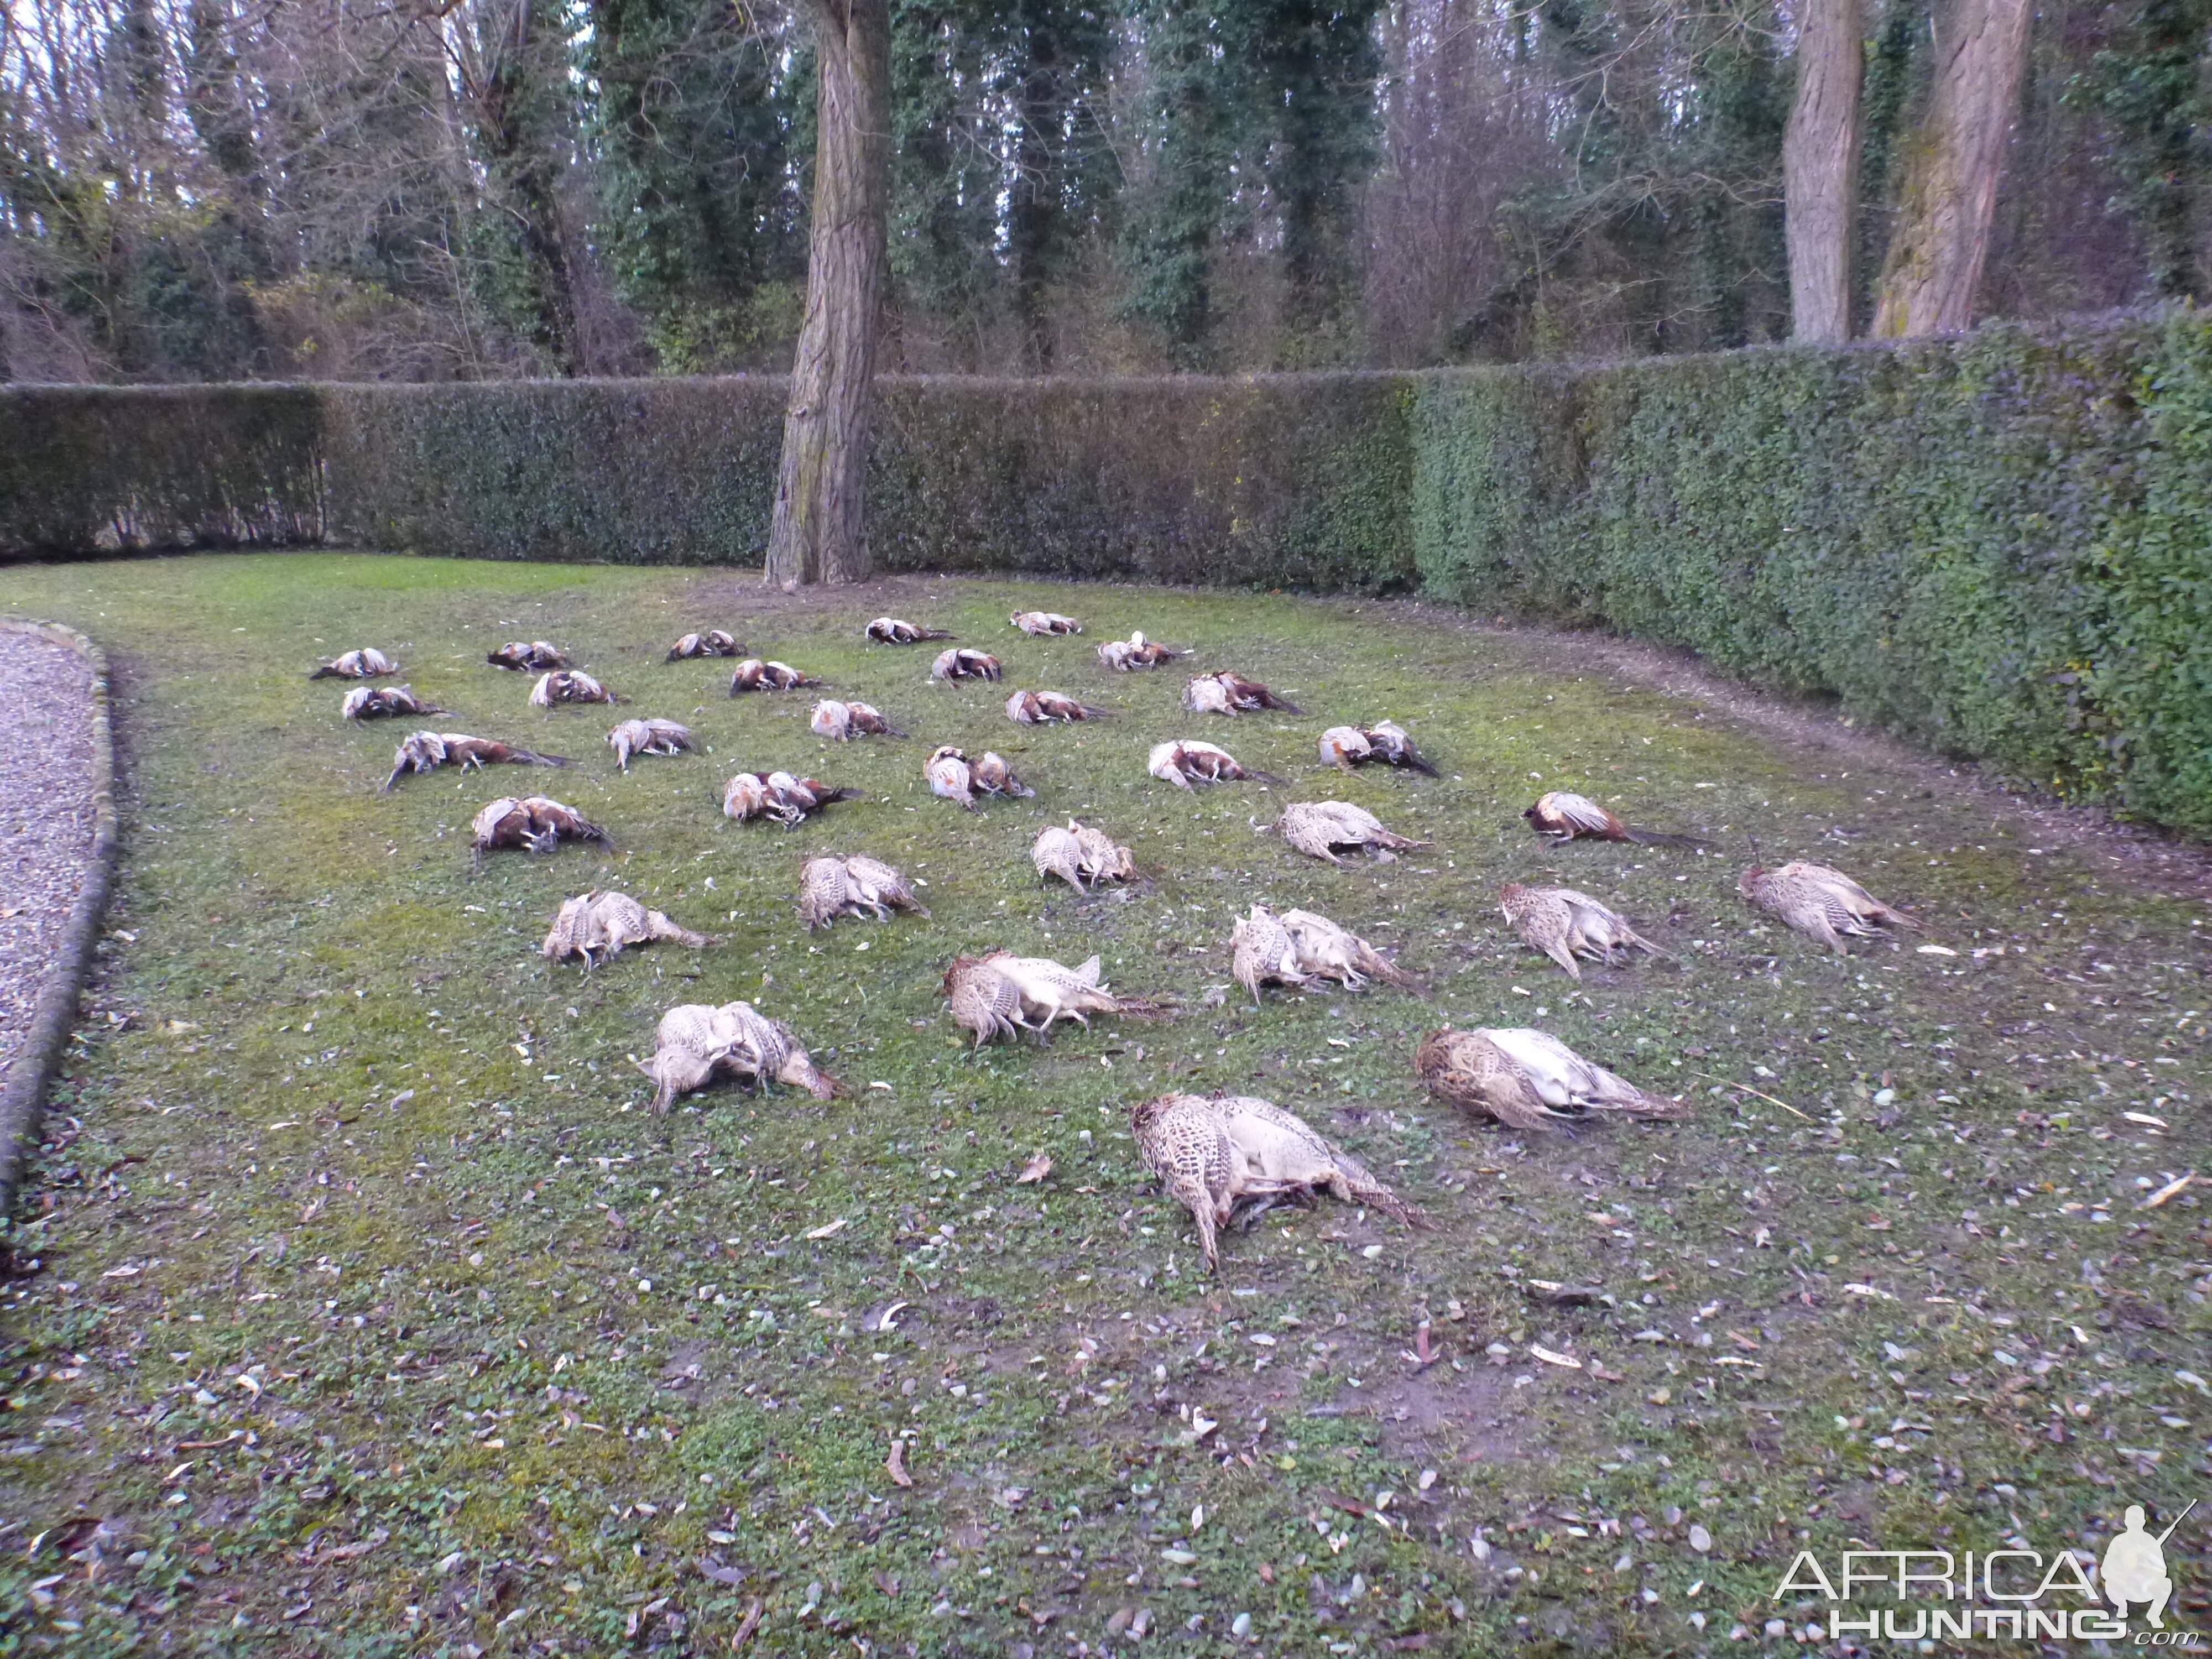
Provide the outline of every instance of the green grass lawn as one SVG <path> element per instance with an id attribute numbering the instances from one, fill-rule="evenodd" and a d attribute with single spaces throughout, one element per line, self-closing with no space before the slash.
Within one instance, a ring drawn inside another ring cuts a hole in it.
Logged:
<path id="1" fill-rule="evenodd" d="M 112 653 L 125 757 L 126 854 L 97 988 L 13 1231 L 0 1336 L 0 1653 L 614 1653 L 1145 1654 L 1791 1650 L 1820 1603 L 1769 1596 L 1802 1547 L 2100 1547 L 2130 1501 L 2168 1517 L 2211 1486 L 2207 1212 L 2194 1189 L 2146 1211 L 2146 1194 L 2207 1160 L 2206 951 L 2197 907 L 2134 887 L 2089 850 L 1911 772 L 1801 746 L 1432 610 L 1225 593 L 945 580 L 786 601 L 749 574 L 263 555 L 0 569 L 0 610 L 69 622 Z M 1426 1234 L 1326 1200 L 1230 1236 L 1217 1278 L 1133 1153 L 1127 1108 L 1169 1088 L 1261 1093 L 1306 1115 L 1437 1218 Z M 1535 1025 L 1692 1108 L 1686 1122 L 1514 1136 L 1428 1103 L 1410 1075 L 1418 1036 L 1445 1021 Z M 936 994 L 951 956 L 1000 945 L 1080 962 L 1181 1012 L 973 1054 Z M 710 1090 L 655 1119 L 636 1067 L 665 1007 L 745 997 L 791 1024 L 850 1099 Z M 376 793 L 406 722 L 348 727 L 315 659 L 374 643 L 459 728 L 578 757 L 568 772 L 439 773 Z M 1430 992 L 1243 997 L 1228 975 L 1232 916 L 1254 899 L 1322 910 L 1424 975 Z M 1736 898 L 1747 832 L 1766 856 L 1833 862 L 1929 921 L 1929 938 L 1829 957 Z M 1494 888 L 1536 875 L 1605 896 L 1680 957 L 1570 981 L 1502 930 Z M 689 722 L 707 753 L 613 767 L 605 709 L 539 713 L 485 649 L 546 637 L 648 714 Z M 662 663 L 678 633 L 712 624 L 878 705 L 911 739 L 828 746 L 808 732 L 809 694 L 726 699 L 726 665 Z M 616 885 L 720 942 L 633 951 L 589 976 L 536 954 L 561 899 Z M 1201 722 L 1178 708 L 1182 672 L 1109 676 L 1091 648 L 1135 627 L 1262 678 L 1309 712 Z M 792 904 L 804 855 L 866 850 L 919 878 L 933 917 L 803 933 Z M 1431 844 L 1393 863 L 1322 866 L 1255 833 L 1287 800 L 1335 797 Z M 543 787 L 611 829 L 617 848 L 469 860 L 468 821 L 492 797 Z M 1540 843 L 1516 815 L 1544 787 L 1581 788 L 1641 823 L 1708 833 L 1718 853 Z M 1030 838 L 1073 813 L 1133 844 L 1147 879 L 1085 899 L 1034 877 Z M 779 766 L 866 791 L 794 832 L 722 819 L 723 779 Z M 968 816 L 927 793 L 921 763 L 933 742 L 1000 749 L 1037 791 Z M 1443 775 L 1323 773 L 1313 749 L 1324 726 L 1389 716 L 1407 725 Z M 866 646 L 860 625 L 890 610 L 1000 653 L 1006 685 L 928 686 L 929 649 Z M 1189 733 L 1291 781 L 1183 796 L 1144 774 L 1149 744 Z M 1076 729 L 1018 729 L 1000 711 L 1015 685 L 1064 690 L 1123 712 Z M 2206 1625 L 2203 1510 L 2170 1543 L 2187 1629 Z M 1005 619 L 1033 605 L 1081 616 L 1086 638 L 1028 641 Z M 1546 1302 L 1538 1280 L 1598 1287 L 1587 1306 Z"/>

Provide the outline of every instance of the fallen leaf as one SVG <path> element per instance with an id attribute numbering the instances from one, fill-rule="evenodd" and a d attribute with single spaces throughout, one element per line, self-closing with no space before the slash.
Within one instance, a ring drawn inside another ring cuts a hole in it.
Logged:
<path id="1" fill-rule="evenodd" d="M 750 1604 L 737 1630 L 732 1632 L 730 1645 L 733 1651 L 743 1647 L 757 1629 L 761 1620 L 763 1606 L 762 1600 L 756 1596 Z"/>
<path id="2" fill-rule="evenodd" d="M 903 1442 L 895 1439 L 890 1444 L 885 1467 L 894 1483 L 902 1487 L 911 1487 L 914 1483 L 904 1465 Z"/>
<path id="3" fill-rule="evenodd" d="M 832 1237 L 843 1230 L 848 1224 L 847 1218 L 840 1218 L 822 1226 L 808 1231 L 805 1237 L 812 1240 L 820 1240 Z"/>
<path id="4" fill-rule="evenodd" d="M 2164 1128 L 2168 1127 L 2166 1120 L 2149 1114 L 2130 1110 L 2122 1113 L 2125 1121 L 2140 1125 Z"/>
<path id="5" fill-rule="evenodd" d="M 1048 1153 L 1040 1151 L 1030 1158 L 1023 1170 L 1016 1178 L 1016 1184 L 1027 1184 L 1040 1182 L 1049 1174 L 1053 1167 L 1053 1160 Z"/>
<path id="6" fill-rule="evenodd" d="M 1571 1357 L 1552 1351 L 1540 1345 L 1531 1344 L 1528 1352 L 1538 1360 L 1549 1364 L 1571 1369 L 1583 1369 L 1582 1362 Z"/>
<path id="7" fill-rule="evenodd" d="M 2145 1199 L 2138 1207 L 2144 1209 L 2158 1208 L 2200 1179 L 2193 1170 L 2185 1173 Z"/>
<path id="8" fill-rule="evenodd" d="M 1917 953 L 1944 957 L 1955 957 L 1959 954 L 1955 950 L 1938 945 L 1926 944 L 1917 947 Z"/>

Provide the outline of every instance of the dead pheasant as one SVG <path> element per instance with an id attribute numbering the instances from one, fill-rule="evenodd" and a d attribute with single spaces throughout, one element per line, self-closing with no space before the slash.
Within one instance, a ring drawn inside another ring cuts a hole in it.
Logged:
<path id="1" fill-rule="evenodd" d="M 1647 1092 L 1581 1056 L 1547 1033 L 1530 1029 L 1484 1028 L 1461 1032 L 1448 1026 L 1423 1040 L 1415 1057 L 1415 1072 L 1437 1098 L 1465 1110 L 1487 1115 L 1513 1129 L 1547 1130 L 1583 1114 L 1612 1112 L 1646 1117 L 1675 1117 L 1682 1113 L 1679 1103 Z"/>
<path id="2" fill-rule="evenodd" d="M 556 706 L 591 703 L 613 704 L 620 700 L 593 677 L 579 670 L 560 670 L 544 673 L 532 688 L 529 699 L 532 705 L 549 709 Z"/>
<path id="3" fill-rule="evenodd" d="M 474 852 L 479 859 L 486 852 L 506 849 L 550 854 L 562 840 L 593 842 L 611 848 L 611 836 L 565 805 L 540 795 L 526 798 L 502 798 L 486 805 L 472 823 Z"/>
<path id="4" fill-rule="evenodd" d="M 1136 872 L 1131 849 L 1115 843 L 1109 836 L 1071 819 L 1066 828 L 1048 827 L 1041 832 L 1031 848 L 1031 860 L 1042 879 L 1057 876 L 1069 883 L 1079 893 L 1088 892 L 1085 881 L 1130 880 Z"/>
<path id="5" fill-rule="evenodd" d="M 1304 712 L 1295 705 L 1275 695 L 1266 685 L 1233 672 L 1224 671 L 1195 677 L 1186 684 L 1182 696 L 1183 708 L 1194 712 L 1230 714 L 1273 710 L 1295 714 Z"/>
<path id="6" fill-rule="evenodd" d="M 738 657 L 744 649 L 730 633 L 720 629 L 684 634 L 671 648 L 665 660 L 670 662 L 684 659 Z"/>
<path id="7" fill-rule="evenodd" d="M 1740 878 L 1739 890 L 1748 901 L 1841 955 L 1849 954 L 1843 935 L 1873 937 L 1888 927 L 1923 932 L 1922 925 L 1908 915 L 1878 901 L 1856 882 L 1830 867 L 1794 860 L 1771 872 L 1754 866 Z"/>
<path id="8" fill-rule="evenodd" d="M 1042 1036 L 1060 1018 L 1071 1018 L 1088 1030 L 1090 1013 L 1150 1015 L 1160 1012 L 1158 1006 L 1146 1000 L 1116 997 L 1100 981 L 1101 958 L 1095 954 L 1073 970 L 1053 959 L 1017 957 L 1001 951 L 984 958 L 984 962 L 1012 982 L 1020 997 L 1025 1021 Z"/>
<path id="9" fill-rule="evenodd" d="M 904 645 L 930 641 L 951 639 L 957 637 L 946 630 L 921 628 L 908 621 L 886 616 L 878 617 L 867 623 L 864 631 L 867 639 L 878 642 Z"/>
<path id="10" fill-rule="evenodd" d="M 884 717 L 871 705 L 862 702 L 824 699 L 817 702 L 811 714 L 810 728 L 818 736 L 840 741 L 866 736 L 904 737 L 908 734 L 890 726 Z"/>
<path id="11" fill-rule="evenodd" d="M 795 827 L 808 816 L 837 801 L 860 798 L 860 790 L 835 787 L 779 770 L 766 773 L 742 772 L 731 778 L 726 787 L 724 809 L 726 816 L 740 823 L 758 817 L 769 817 L 788 828 Z"/>
<path id="12" fill-rule="evenodd" d="M 1061 693 L 1048 691 L 1017 691 L 1009 697 L 1005 710 L 1010 720 L 1020 724 L 1073 723 L 1109 716 L 1112 711 L 1083 703 Z"/>
<path id="13" fill-rule="evenodd" d="M 951 647 L 940 653 L 932 664 L 931 678 L 937 681 L 953 681 L 969 678 L 981 678 L 996 682 L 1001 678 L 1002 666 L 997 659 L 982 651 L 964 647 Z"/>
<path id="14" fill-rule="evenodd" d="M 1263 984 L 1278 983 L 1302 989 L 1310 983 L 1308 975 L 1299 967 L 1297 946 L 1287 927 L 1267 907 L 1255 903 L 1249 915 L 1237 920 L 1232 934 L 1233 977 L 1251 994 L 1256 1008 L 1261 1006 L 1260 988 Z"/>
<path id="15" fill-rule="evenodd" d="M 1522 940 L 1549 956 L 1578 981 L 1582 976 L 1577 957 L 1586 957 L 1614 966 L 1620 953 L 1635 947 L 1654 955 L 1670 955 L 1635 933 L 1626 919 L 1597 900 L 1571 889 L 1532 887 L 1510 883 L 1498 890 L 1499 902 L 1507 923 Z"/>
<path id="16" fill-rule="evenodd" d="M 387 676 L 398 671 L 384 653 L 373 647 L 362 647 L 344 653 L 332 659 L 321 664 L 308 678 L 313 680 L 331 678 L 359 679 Z"/>
<path id="17" fill-rule="evenodd" d="M 738 663 L 728 693 L 732 697 L 756 690 L 781 691 L 824 684 L 823 681 L 778 660 L 748 658 Z"/>
<path id="18" fill-rule="evenodd" d="M 1256 1199 L 1261 1211 L 1280 1197 L 1326 1191 L 1343 1201 L 1368 1205 L 1418 1228 L 1431 1224 L 1424 1211 L 1400 1198 L 1355 1160 L 1291 1113 L 1257 1097 L 1170 1095 L 1138 1104 L 1131 1112 L 1132 1130 L 1141 1156 L 1170 1195 L 1191 1211 L 1209 1271 L 1218 1269 L 1218 1236 L 1243 1200 Z"/>
<path id="19" fill-rule="evenodd" d="M 975 797 L 974 770 L 962 750 L 946 744 L 933 751 L 925 763 L 925 776 L 935 795 L 955 802 L 967 811 L 979 811 Z"/>
<path id="20" fill-rule="evenodd" d="M 1005 759 L 994 752 L 987 750 L 971 766 L 973 787 L 981 792 L 1012 798 L 1033 799 L 1036 792 L 1019 779 Z"/>
<path id="21" fill-rule="evenodd" d="M 675 756 L 694 747 L 691 731 L 677 722 L 656 719 L 631 719 L 620 723 L 610 732 L 605 741 L 616 750 L 619 769 L 626 770 L 632 755 Z"/>
<path id="22" fill-rule="evenodd" d="M 1521 814 L 1537 832 L 1562 843 L 1576 839 L 1595 839 L 1647 845 L 1694 847 L 1700 845 L 1695 837 L 1657 832 L 1626 824 L 1604 807 L 1582 795 L 1568 792 L 1548 792 Z"/>
<path id="23" fill-rule="evenodd" d="M 1248 772 L 1226 751 L 1211 744 L 1182 739 L 1157 744 L 1150 750 L 1147 769 L 1151 775 L 1190 791 L 1196 785 L 1251 780 L 1273 781 L 1268 775 Z"/>
<path id="24" fill-rule="evenodd" d="M 784 1023 L 763 1016 L 749 1003 L 738 1000 L 719 1007 L 690 1004 L 670 1010 L 659 1021 L 653 1062 L 640 1068 L 655 1081 L 654 1114 L 665 1114 L 677 1097 L 702 1089 L 718 1077 L 735 1077 L 766 1086 L 771 1080 L 805 1088 L 818 1100 L 828 1100 L 843 1092 L 842 1085 L 819 1071 Z"/>
<path id="25" fill-rule="evenodd" d="M 1415 769 L 1432 777 L 1437 775 L 1436 768 L 1419 754 L 1408 736 L 1394 723 L 1385 721 L 1370 729 L 1337 726 L 1324 732 L 1319 741 L 1321 760 L 1348 771 L 1371 761 L 1395 767 Z"/>
<path id="26" fill-rule="evenodd" d="M 549 642 L 538 641 L 528 642 L 512 642 L 488 653 L 488 661 L 495 665 L 518 672 L 542 672 L 568 667 L 569 659 Z"/>
<path id="27" fill-rule="evenodd" d="M 873 915 L 877 919 L 889 921 L 894 911 L 905 910 L 926 918 L 930 915 L 899 871 L 869 856 L 844 857 L 822 856 L 808 860 L 802 867 L 798 910 L 810 932 L 846 915 Z"/>
<path id="28" fill-rule="evenodd" d="M 629 946 L 665 939 L 700 949 L 713 942 L 708 936 L 681 928 L 658 910 L 649 910 L 626 894 L 611 890 L 596 890 L 564 901 L 542 946 L 542 954 L 550 961 L 561 962 L 580 957 L 587 971 Z"/>
<path id="29" fill-rule="evenodd" d="M 1026 1029 L 1020 995 L 1013 982 L 980 957 L 963 957 L 956 958 L 945 975 L 942 988 L 955 1023 L 974 1035 L 975 1048 L 1000 1037 L 1013 1038 L 1018 1029 Z"/>
<path id="30" fill-rule="evenodd" d="M 1010 617 L 1011 623 L 1025 635 L 1032 636 L 1072 635 L 1083 633 L 1082 625 L 1073 617 L 1047 611 L 1032 611 L 1016 613 Z"/>
<path id="31" fill-rule="evenodd" d="M 495 741 L 459 733 L 441 733 L 425 730 L 411 733 L 397 749 L 393 770 L 382 787 L 389 793 L 401 776 L 410 774 L 425 774 L 447 764 L 459 766 L 465 773 L 495 763 L 563 767 L 573 763 L 565 757 L 544 755 Z"/>
<path id="32" fill-rule="evenodd" d="M 349 721 L 404 716 L 416 717 L 447 712 L 419 698 L 409 685 L 392 687 L 358 686 L 346 693 L 342 703 L 342 717 Z"/>
<path id="33" fill-rule="evenodd" d="M 1371 813 L 1356 805 L 1337 801 L 1297 804 L 1285 808 L 1275 827 L 1287 845 L 1299 852 L 1337 864 L 1343 863 L 1335 848 L 1364 847 L 1379 860 L 1394 851 L 1428 845 L 1388 831 Z"/>
<path id="34" fill-rule="evenodd" d="M 1289 933 L 1296 949 L 1297 964 L 1302 972 L 1316 977 L 1334 979 L 1347 988 L 1360 988 L 1369 978 L 1380 979 L 1403 990 L 1419 990 L 1419 981 L 1378 953 L 1368 942 L 1325 917 L 1298 908 L 1282 913 L 1280 923 Z"/>
<path id="35" fill-rule="evenodd" d="M 1169 661 L 1192 654 L 1191 651 L 1174 648 L 1147 640 L 1141 631 L 1133 632 L 1128 640 L 1107 641 L 1097 647 L 1097 655 L 1103 666 L 1119 672 L 1132 672 L 1155 667 Z"/>

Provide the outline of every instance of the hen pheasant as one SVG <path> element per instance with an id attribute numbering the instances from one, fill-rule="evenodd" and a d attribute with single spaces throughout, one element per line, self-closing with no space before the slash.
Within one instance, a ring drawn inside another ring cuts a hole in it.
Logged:
<path id="1" fill-rule="evenodd" d="M 999 951 L 981 958 L 960 958 L 946 976 L 945 990 L 957 1021 L 976 1034 L 978 1046 L 995 1035 L 1012 1035 L 1012 1027 L 1030 1030 L 1042 1037 L 1060 1018 L 1073 1018 L 1087 1029 L 1091 1014 L 1148 1016 L 1162 1012 L 1159 1006 L 1145 1000 L 1118 997 L 1100 981 L 1101 959 L 1095 955 L 1073 969 L 1049 958 L 1025 957 Z M 1003 994 L 990 988 L 988 977 L 994 975 L 1012 988 L 1015 999 L 1010 1009 Z M 987 1007 L 1000 1011 L 986 1021 L 973 1011 Z"/>
<path id="2" fill-rule="evenodd" d="M 1013 1038 L 1018 1029 L 1029 1029 L 1024 1018 L 1021 995 L 1012 981 L 981 958 L 963 956 L 954 960 L 944 977 L 942 989 L 954 1022 L 974 1035 L 976 1048 L 1001 1037 Z"/>
<path id="3" fill-rule="evenodd" d="M 1041 878 L 1060 878 L 1081 893 L 1086 892 L 1085 881 L 1130 880 L 1136 872 L 1131 849 L 1114 842 L 1109 836 L 1071 819 L 1066 828 L 1049 827 L 1040 832 L 1031 848 L 1031 860 Z"/>
<path id="4" fill-rule="evenodd" d="M 1574 890 L 1507 884 L 1498 891 L 1501 909 L 1510 928 L 1522 941 L 1548 955 L 1577 981 L 1582 979 L 1578 958 L 1585 957 L 1614 966 L 1621 953 L 1633 947 L 1662 957 L 1670 954 L 1635 933 L 1626 919 L 1599 901 Z"/>
<path id="5" fill-rule="evenodd" d="M 1415 1055 L 1415 1073 L 1438 1099 L 1465 1110 L 1486 1115 L 1513 1129 L 1547 1130 L 1583 1114 L 1612 1112 L 1653 1118 L 1679 1117 L 1683 1109 L 1675 1102 L 1649 1093 L 1583 1057 L 1546 1032 L 1529 1029 L 1483 1028 L 1462 1031 L 1446 1027 L 1424 1039 Z"/>
<path id="6" fill-rule="evenodd" d="M 1875 899 L 1858 883 L 1830 867 L 1796 860 L 1771 871 L 1755 866 L 1744 872 L 1738 886 L 1744 898 L 1841 955 L 1849 954 L 1843 935 L 1873 937 L 1888 927 L 1923 932 L 1922 924 L 1908 915 Z"/>
<path id="7" fill-rule="evenodd" d="M 1034 636 L 1074 635 L 1083 633 L 1083 627 L 1074 617 L 1038 610 L 1016 613 L 1010 617 L 1011 623 L 1024 635 Z"/>
<path id="8" fill-rule="evenodd" d="M 879 920 L 890 920 L 895 911 L 905 910 L 927 919 L 931 912 L 917 899 L 904 876 L 894 867 L 864 854 L 843 858 L 824 855 L 807 860 L 801 870 L 799 911 L 810 933 L 843 916 L 872 915 Z"/>
<path id="9" fill-rule="evenodd" d="M 617 955 L 627 947 L 664 939 L 696 949 L 711 945 L 710 937 L 678 927 L 659 911 L 648 909 L 626 894 L 611 890 L 595 890 L 564 901 L 542 946 L 542 955 L 555 963 L 580 957 L 587 971 Z"/>
<path id="10" fill-rule="evenodd" d="M 635 755 L 672 757 L 693 749 L 693 735 L 688 728 L 672 720 L 656 719 L 630 719 L 619 723 L 607 734 L 606 742 L 616 752 L 619 769 L 627 770 L 629 760 Z"/>
<path id="11" fill-rule="evenodd" d="M 1419 990 L 1419 981 L 1376 951 L 1367 941 L 1323 916 L 1300 909 L 1284 911 L 1279 920 L 1293 941 L 1297 965 L 1304 973 L 1316 977 L 1333 979 L 1349 989 L 1361 988 L 1369 978 L 1379 979 L 1400 989 Z"/>
<path id="12" fill-rule="evenodd" d="M 1132 1109 L 1131 1126 L 1140 1155 L 1167 1191 L 1192 1212 L 1207 1268 L 1218 1271 L 1218 1237 L 1243 1201 L 1251 1198 L 1261 1210 L 1281 1197 L 1326 1192 L 1342 1201 L 1366 1205 L 1419 1229 L 1431 1224 L 1424 1211 L 1395 1194 L 1352 1158 L 1287 1110 L 1257 1097 L 1170 1095 L 1139 1103 Z"/>
<path id="13" fill-rule="evenodd" d="M 1373 814 L 1353 804 L 1338 801 L 1297 804 L 1285 808 L 1275 826 L 1286 845 L 1301 853 L 1339 865 L 1344 861 L 1334 850 L 1339 848 L 1364 848 L 1379 859 L 1396 851 L 1428 845 L 1388 830 Z"/>
<path id="14" fill-rule="evenodd" d="M 652 1110 L 664 1115 L 678 1097 L 699 1090 L 722 1075 L 750 1080 L 763 1087 L 773 1081 L 802 1088 L 824 1102 L 843 1092 L 842 1085 L 819 1070 L 785 1024 L 762 1015 L 750 1004 L 741 1000 L 722 1006 L 686 1005 L 670 1010 L 659 1021 L 653 1060 L 641 1068 L 657 1084 Z"/>
<path id="15" fill-rule="evenodd" d="M 1561 843 L 1577 839 L 1594 839 L 1658 846 L 1695 847 L 1700 844 L 1695 837 L 1654 831 L 1626 824 L 1606 808 L 1583 796 L 1571 792 L 1555 791 L 1544 794 L 1521 815 L 1537 832 Z"/>
<path id="16" fill-rule="evenodd" d="M 1276 983 L 1303 989 L 1312 981 L 1299 963 L 1297 945 L 1287 927 L 1264 905 L 1254 904 L 1249 915 L 1237 919 L 1232 934 L 1232 976 L 1252 994 L 1255 1008 L 1261 1006 L 1260 988 L 1263 984 Z"/>

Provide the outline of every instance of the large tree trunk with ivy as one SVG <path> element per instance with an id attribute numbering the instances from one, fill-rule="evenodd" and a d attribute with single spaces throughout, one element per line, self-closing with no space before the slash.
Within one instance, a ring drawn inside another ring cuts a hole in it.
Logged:
<path id="1" fill-rule="evenodd" d="M 795 357 L 764 579 L 787 590 L 805 583 L 858 581 L 871 573 L 865 521 L 865 484 L 874 365 L 885 275 L 890 143 L 890 22 L 887 0 L 812 0 L 819 66 L 818 128 L 805 310 Z"/>
<path id="2" fill-rule="evenodd" d="M 1940 27 L 1934 84 L 1925 118 L 1908 144 L 1899 195 L 1899 216 L 1881 279 L 1872 333 L 1881 339 L 1962 331 L 1973 322 L 1974 305 L 1989 248 L 1998 189 L 2027 68 L 2033 12 L 2033 0 L 1955 0 L 1946 27 Z"/>
<path id="3" fill-rule="evenodd" d="M 1784 143 L 1786 238 L 1790 270 L 1793 337 L 1802 343 L 1841 343 L 1850 337 L 1851 250 L 1856 233 L 1856 191 L 1863 58 L 1862 0 L 1810 0 L 1802 18 L 1797 54 L 1797 85 Z"/>

